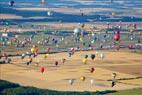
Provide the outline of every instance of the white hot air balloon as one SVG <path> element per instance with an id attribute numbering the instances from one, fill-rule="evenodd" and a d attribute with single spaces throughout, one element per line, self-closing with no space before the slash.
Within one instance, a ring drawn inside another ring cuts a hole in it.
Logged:
<path id="1" fill-rule="evenodd" d="M 25 52 L 27 53 L 25 54 L 29 56 L 31 54 L 29 52 Z"/>
<path id="2" fill-rule="evenodd" d="M 103 61 L 104 57 L 104 54 L 102 53 L 101 52 L 100 57 Z"/>
<path id="3" fill-rule="evenodd" d="M 91 43 L 93 44 L 95 41 L 96 40 L 92 40 Z"/>
<path id="4" fill-rule="evenodd" d="M 92 37 L 96 36 L 94 35 L 96 34 L 92 33 Z"/>
<path id="5" fill-rule="evenodd" d="M 73 79 L 70 79 L 69 82 L 70 85 L 73 85 L 74 81 Z"/>
<path id="6" fill-rule="evenodd" d="M 73 32 L 74 32 L 74 35 L 79 34 L 81 33 L 81 29 L 79 28 L 75 28 Z"/>
<path id="7" fill-rule="evenodd" d="M 15 38 L 18 38 L 19 36 L 20 35 L 15 35 Z"/>
<path id="8" fill-rule="evenodd" d="M 135 38 L 132 36 L 130 36 L 130 40 L 133 40 Z"/>
<path id="9" fill-rule="evenodd" d="M 21 59 L 24 59 L 26 55 L 24 52 L 21 56 Z"/>
<path id="10" fill-rule="evenodd" d="M 61 41 L 64 41 L 64 37 L 63 38 L 62 36 Z"/>
<path id="11" fill-rule="evenodd" d="M 50 11 L 48 11 L 47 14 L 49 16 L 50 16 L 54 14 Z"/>
<path id="12" fill-rule="evenodd" d="M 91 85 L 94 85 L 94 79 L 91 79 L 90 81 Z"/>

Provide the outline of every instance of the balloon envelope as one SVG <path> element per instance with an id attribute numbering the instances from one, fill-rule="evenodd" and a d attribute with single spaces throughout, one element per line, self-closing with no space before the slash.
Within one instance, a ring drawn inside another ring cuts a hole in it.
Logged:
<path id="1" fill-rule="evenodd" d="M 86 78 L 83 76 L 80 78 L 82 81 L 85 81 Z"/>
<path id="2" fill-rule="evenodd" d="M 75 33 L 73 34 L 77 34 L 81 33 L 81 29 L 79 28 L 75 28 L 73 32 Z"/>
<path id="3" fill-rule="evenodd" d="M 95 54 L 92 54 L 91 57 L 92 60 L 96 59 L 95 58 Z"/>
<path id="4" fill-rule="evenodd" d="M 86 64 L 87 64 L 87 59 L 83 59 L 83 63 Z"/>
<path id="5" fill-rule="evenodd" d="M 94 80 L 92 78 L 90 81 L 91 85 L 95 84 L 94 83 Z"/>
<path id="6" fill-rule="evenodd" d="M 121 40 L 120 39 L 120 32 L 118 31 L 114 36 L 114 40 L 117 41 Z"/>
<path id="7" fill-rule="evenodd" d="M 74 80 L 72 79 L 71 80 L 70 78 L 69 83 L 71 86 L 74 82 Z"/>

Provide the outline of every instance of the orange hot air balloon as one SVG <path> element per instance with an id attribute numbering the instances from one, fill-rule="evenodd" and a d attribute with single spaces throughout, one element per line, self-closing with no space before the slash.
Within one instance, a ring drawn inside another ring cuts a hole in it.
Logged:
<path id="1" fill-rule="evenodd" d="M 118 31 L 114 36 L 114 40 L 117 41 L 121 40 L 120 39 L 120 32 Z"/>

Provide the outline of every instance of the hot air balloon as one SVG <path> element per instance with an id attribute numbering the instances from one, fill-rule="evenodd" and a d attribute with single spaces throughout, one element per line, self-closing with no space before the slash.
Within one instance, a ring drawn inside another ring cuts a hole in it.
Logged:
<path id="1" fill-rule="evenodd" d="M 91 42 L 92 44 L 95 43 L 95 40 L 92 40 Z"/>
<path id="2" fill-rule="evenodd" d="M 35 55 L 37 55 L 38 49 L 36 45 L 32 45 L 34 46 L 31 48 L 31 53 Z"/>
<path id="3" fill-rule="evenodd" d="M 47 14 L 48 16 L 52 16 L 54 14 L 50 11 L 48 11 Z"/>
<path id="4" fill-rule="evenodd" d="M 91 74 L 92 73 L 96 70 L 95 69 L 93 66 L 90 70 Z"/>
<path id="5" fill-rule="evenodd" d="M 28 52 L 26 52 L 27 57 L 28 56 L 30 56 L 32 55 Z"/>
<path id="6" fill-rule="evenodd" d="M 95 58 L 95 54 L 91 54 L 91 59 L 94 60 Z"/>
<path id="7" fill-rule="evenodd" d="M 74 81 L 73 79 L 70 79 L 69 82 L 70 85 L 73 85 Z"/>
<path id="8" fill-rule="evenodd" d="M 41 67 L 40 70 L 41 73 L 44 73 L 45 69 L 44 67 Z"/>
<path id="9" fill-rule="evenodd" d="M 45 54 L 44 58 L 47 58 L 49 55 L 50 54 Z"/>
<path id="10" fill-rule="evenodd" d="M 88 63 L 87 59 L 83 59 L 83 63 L 86 64 Z"/>
<path id="11" fill-rule="evenodd" d="M 118 30 L 117 32 L 114 36 L 114 40 L 117 41 L 121 40 L 120 39 L 120 32 Z"/>
<path id="12" fill-rule="evenodd" d="M 83 75 L 80 79 L 81 81 L 85 81 L 86 77 L 84 76 Z"/>
<path id="13" fill-rule="evenodd" d="M 85 55 L 85 59 L 89 58 L 88 57 L 88 55 Z"/>
<path id="14" fill-rule="evenodd" d="M 80 35 L 81 33 L 81 29 L 80 28 L 76 28 L 73 30 L 75 36 L 76 35 Z"/>
<path id="15" fill-rule="evenodd" d="M 91 85 L 94 85 L 94 79 L 91 79 L 90 81 Z"/>
<path id="16" fill-rule="evenodd" d="M 131 44 L 129 45 L 128 46 L 129 49 L 134 49 L 134 45 Z"/>
<path id="17" fill-rule="evenodd" d="M 93 38 L 95 35 L 96 34 L 92 32 L 91 36 L 92 35 Z"/>
<path id="18" fill-rule="evenodd" d="M 32 57 L 29 57 L 28 60 L 27 65 L 31 64 L 32 62 Z"/>
<path id="19" fill-rule="evenodd" d="M 104 54 L 102 53 L 101 52 L 100 57 L 103 61 L 104 57 Z"/>
<path id="20" fill-rule="evenodd" d="M 116 84 L 116 80 L 114 78 L 112 81 L 111 87 L 114 87 Z"/>
<path id="21" fill-rule="evenodd" d="M 21 59 L 24 59 L 26 55 L 26 54 L 23 53 L 21 56 Z"/>
<path id="22" fill-rule="evenodd" d="M 11 6 L 14 6 L 14 2 L 15 3 L 13 0 L 9 2 L 10 7 Z"/>
<path id="23" fill-rule="evenodd" d="M 117 74 L 116 73 L 112 73 L 112 78 L 115 79 Z"/>
<path id="24" fill-rule="evenodd" d="M 84 22 L 82 25 L 81 23 L 81 27 L 84 28 L 85 26 Z"/>
<path id="25" fill-rule="evenodd" d="M 63 65 L 65 63 L 66 59 L 64 57 L 62 60 Z"/>
<path id="26" fill-rule="evenodd" d="M 131 35 L 130 38 L 131 42 L 134 38 L 133 35 Z"/>
<path id="27" fill-rule="evenodd" d="M 137 29 L 137 24 L 134 24 L 134 29 Z"/>
<path id="28" fill-rule="evenodd" d="M 115 12 L 112 12 L 112 15 L 113 17 L 117 15 L 116 14 Z"/>
<path id="29" fill-rule="evenodd" d="M 56 61 L 55 64 L 55 66 L 58 66 L 58 61 Z"/>

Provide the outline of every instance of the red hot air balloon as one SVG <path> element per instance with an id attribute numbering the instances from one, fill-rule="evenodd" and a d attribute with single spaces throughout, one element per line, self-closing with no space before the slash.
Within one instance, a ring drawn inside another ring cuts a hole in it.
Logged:
<path id="1" fill-rule="evenodd" d="M 90 70 L 91 74 L 92 73 L 96 70 L 95 69 L 93 66 Z"/>
<path id="2" fill-rule="evenodd" d="M 44 66 L 43 68 L 42 66 L 40 70 L 41 72 L 42 74 L 45 70 Z"/>
<path id="3" fill-rule="evenodd" d="M 114 39 L 115 41 L 119 41 L 120 39 L 120 32 L 118 30 L 116 34 L 115 32 Z"/>
<path id="4" fill-rule="evenodd" d="M 55 64 L 55 66 L 58 66 L 58 61 L 56 61 Z"/>

